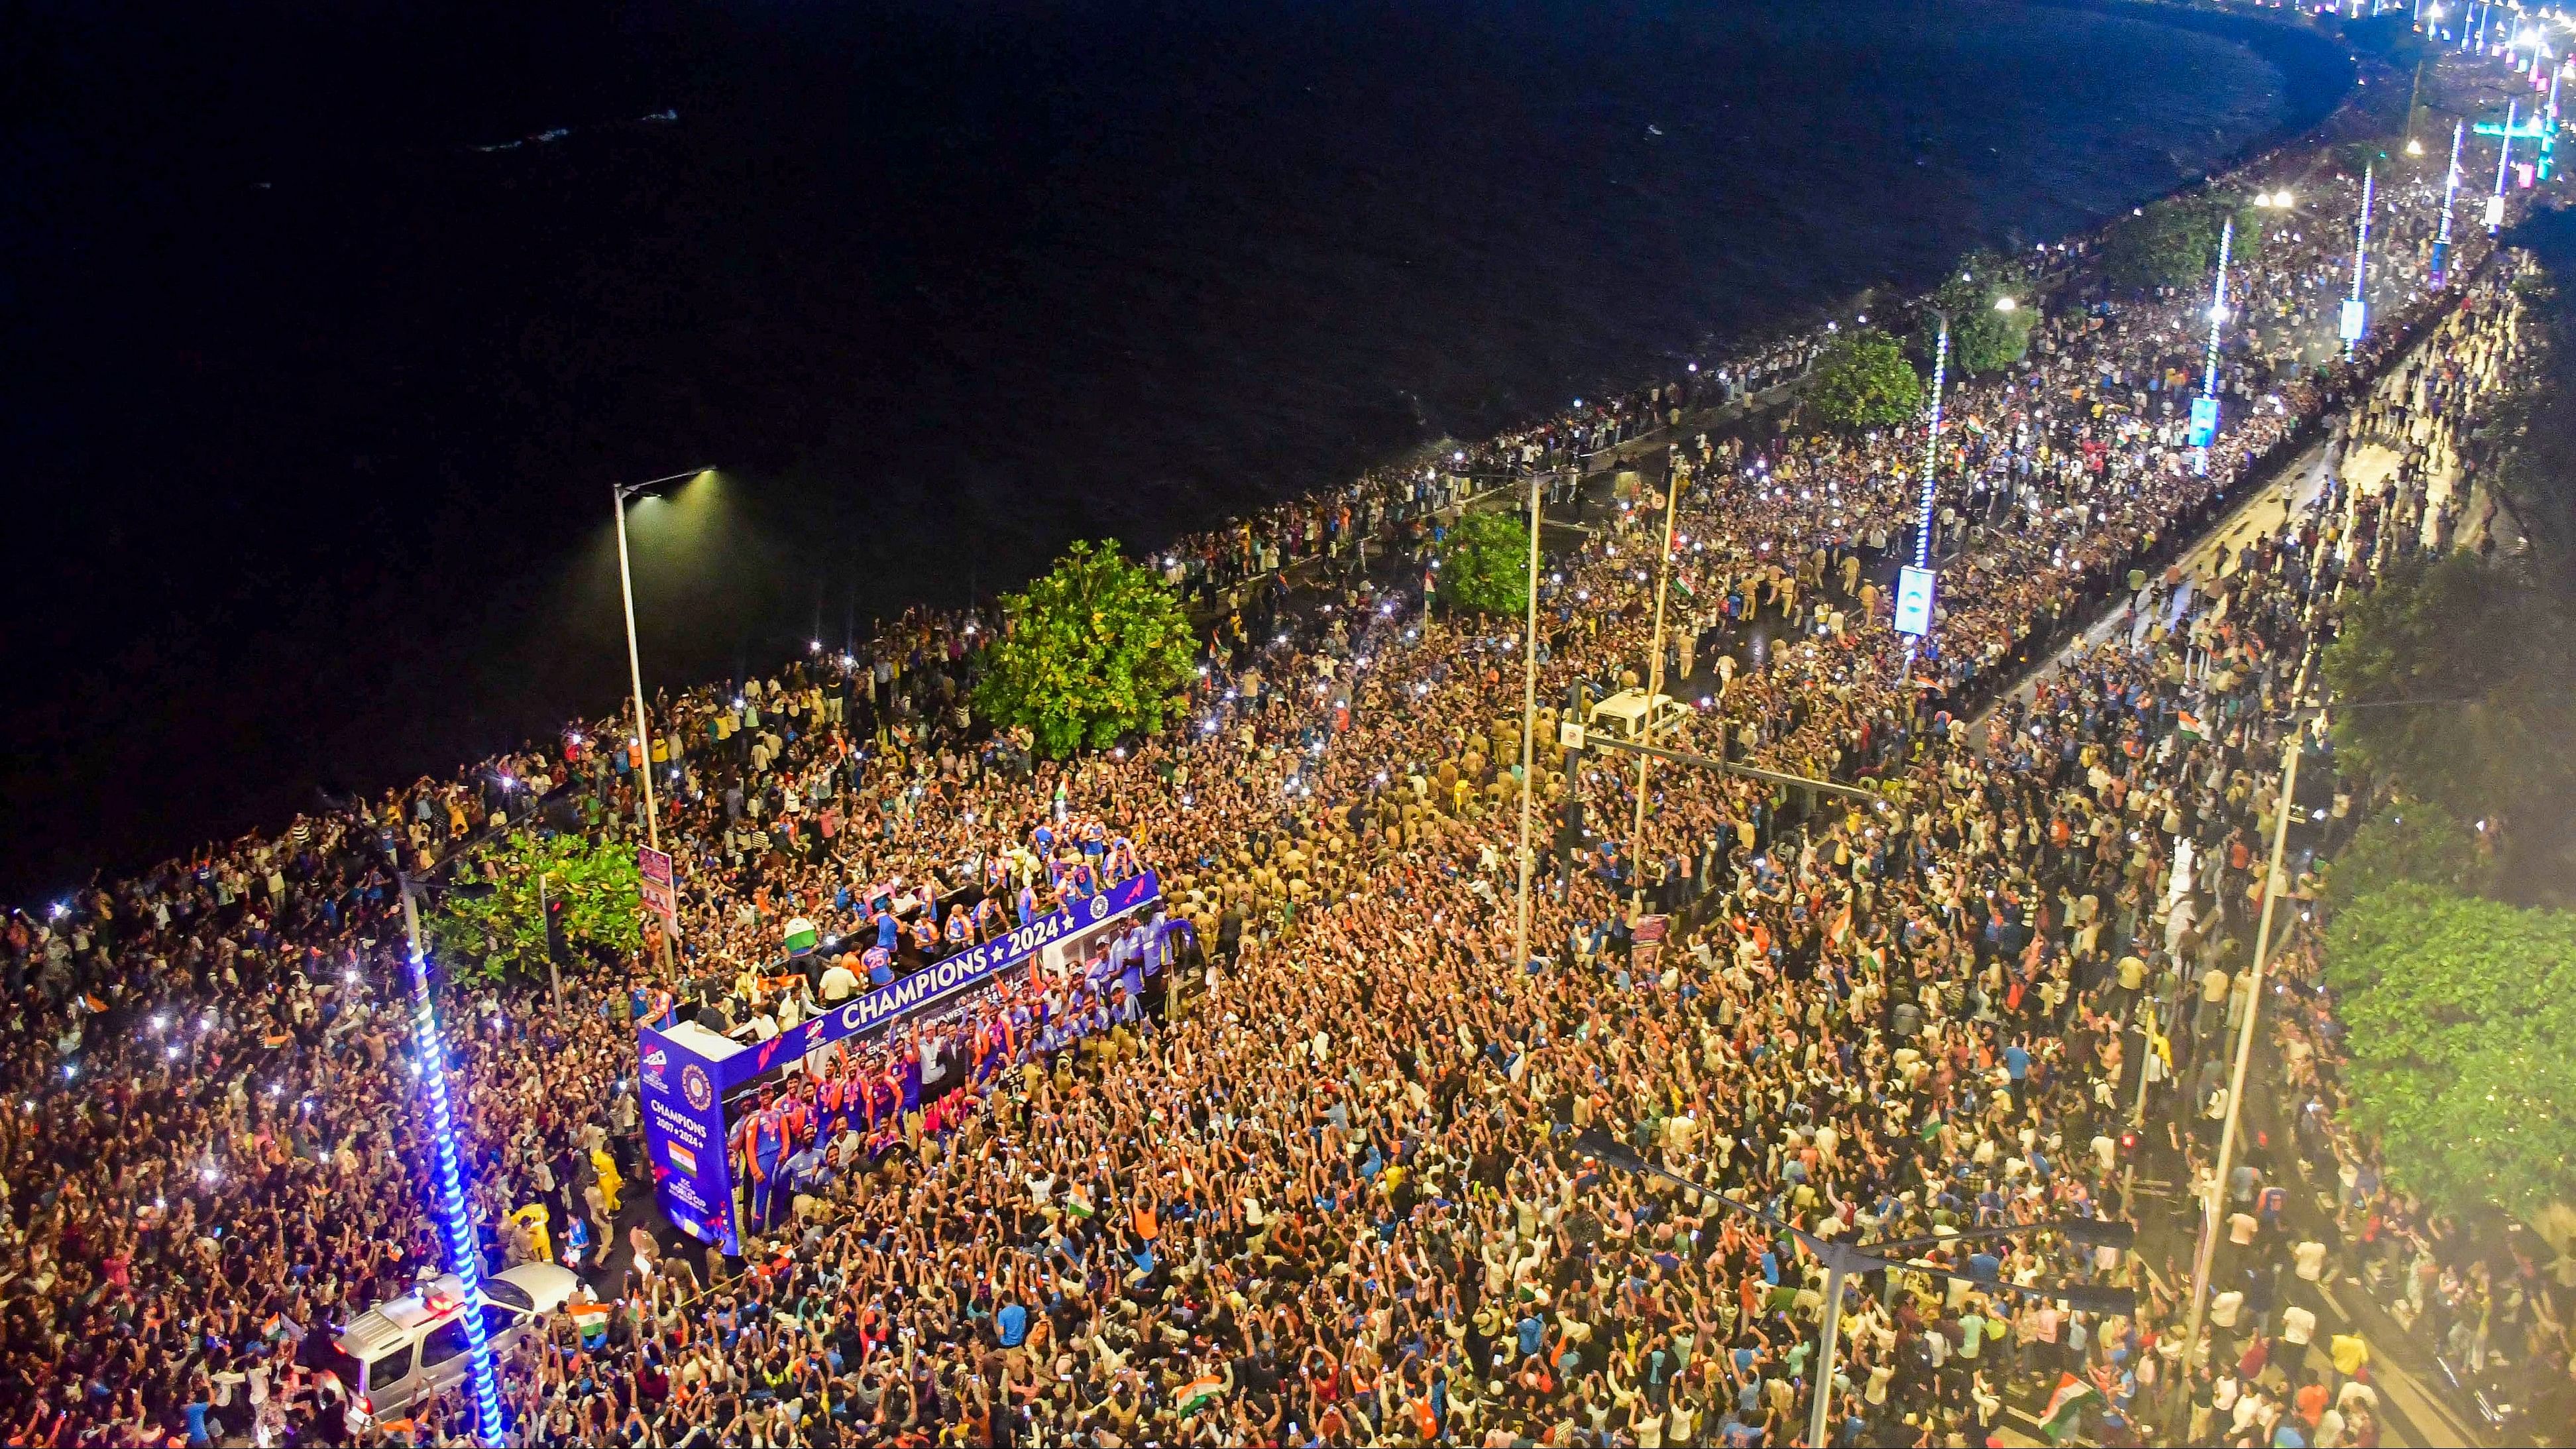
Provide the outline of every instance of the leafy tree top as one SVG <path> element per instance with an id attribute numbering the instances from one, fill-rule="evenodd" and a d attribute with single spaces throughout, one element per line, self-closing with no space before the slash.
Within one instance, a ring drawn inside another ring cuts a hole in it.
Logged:
<path id="1" fill-rule="evenodd" d="M 2326 879 L 2326 898 L 2336 907 L 2353 902 L 2408 880 L 2473 894 L 2481 892 L 2492 873 L 2473 830 L 2435 801 L 2402 800 L 2387 807 L 2361 827 L 2333 861 Z"/>
<path id="2" fill-rule="evenodd" d="M 1061 759 L 1084 747 L 1105 748 L 1126 734 L 1158 732 L 1178 704 L 1195 665 L 1194 633 L 1177 594 L 1162 578 L 1120 556 L 1114 541 L 1078 542 L 1024 592 L 1003 598 L 1008 627 L 986 650 L 975 704 L 994 724 L 1028 729 L 1042 753 Z"/>
<path id="3" fill-rule="evenodd" d="M 2362 769 L 2396 777 L 2411 795 L 2439 804 L 2459 820 L 2505 822 L 2506 844 L 2524 869 L 2556 859 L 2564 852 L 2570 812 L 2576 811 L 2576 696 L 2566 683 L 2576 672 L 2576 609 L 2513 569 L 2458 551 L 2435 562 L 2409 561 L 2390 570 L 2378 588 L 2348 604 L 2340 632 L 2323 657 L 2325 681 L 2344 705 L 2333 715 L 2337 751 Z"/>
<path id="4" fill-rule="evenodd" d="M 594 947 L 623 956 L 641 946 L 640 898 L 637 862 L 632 847 L 580 834 L 514 830 L 480 847 L 459 867 L 459 882 L 490 885 L 490 893 L 446 895 L 423 923 L 450 975 L 494 979 L 514 970 L 533 974 L 543 971 L 548 947 L 540 899 L 562 902 L 566 944 L 572 948 Z"/>
<path id="5" fill-rule="evenodd" d="M 2241 204 L 2233 197 L 2196 195 L 2165 198 L 2115 222 L 2103 236 L 2104 275 L 2116 288 L 2142 290 L 2160 286 L 2187 287 L 2206 283 L 2214 265 L 2224 218 Z M 2240 220 L 2240 240 L 2251 240 L 2251 229 Z"/>
<path id="6" fill-rule="evenodd" d="M 1883 330 L 1872 328 L 1844 334 L 1826 347 L 1817 359 L 1805 399 L 1828 425 L 1853 430 L 1899 426 L 1912 420 L 1924 407 L 1924 384 L 1897 341 Z"/>
<path id="7" fill-rule="evenodd" d="M 2329 934 L 2326 967 L 2352 1054 L 2349 1076 L 2355 1123 L 2378 1139 L 2385 1164 L 2400 1187 L 2455 1208 L 2489 1203 L 2527 1216 L 2549 1203 L 2576 1199 L 2576 1024 L 2576 913 L 2516 908 L 2419 884 L 2399 884 L 2364 896 L 2338 911 Z"/>
<path id="8" fill-rule="evenodd" d="M 1915 348 L 1927 360 L 1935 355 L 1940 312 L 1950 316 L 1950 366 L 1965 373 L 1989 373 L 2018 361 L 2027 353 L 2030 335 L 2039 314 L 2027 271 L 2016 260 L 1983 249 L 1961 258 L 1932 295 L 1932 305 L 1923 311 Z M 2001 297 L 2015 300 L 2011 311 L 1998 311 L 1995 304 Z"/>
<path id="9" fill-rule="evenodd" d="M 1517 615 L 1526 610 L 1529 530 L 1519 514 L 1510 510 L 1470 513 L 1448 529 L 1439 546 L 1438 596 L 1451 607 L 1490 614 Z"/>

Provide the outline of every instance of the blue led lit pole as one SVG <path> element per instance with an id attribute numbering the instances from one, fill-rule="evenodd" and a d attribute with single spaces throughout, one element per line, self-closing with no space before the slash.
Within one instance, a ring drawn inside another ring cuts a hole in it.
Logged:
<path id="1" fill-rule="evenodd" d="M 1935 513 L 1937 448 L 1943 419 L 1943 404 L 1950 325 L 1948 312 L 1937 313 L 1939 320 L 1925 454 L 1922 473 L 1918 532 L 1915 565 L 1926 570 L 1930 567 L 1931 531 Z"/>
<path id="2" fill-rule="evenodd" d="M 2223 219 L 2205 356 L 2203 388 L 2192 404 L 2187 440 L 2194 449 L 2195 473 L 2206 475 L 2209 450 L 2214 443 L 2219 424 L 2218 369 L 2227 299 L 2226 277 L 2232 254 L 2233 216 Z"/>
<path id="3" fill-rule="evenodd" d="M 1894 628 L 1908 640 L 1902 687 L 1909 683 L 1916 650 L 1930 630 L 1935 587 L 1931 556 L 1937 492 L 1937 452 L 1941 423 L 1951 316 L 1947 311 L 1935 308 L 1938 326 L 1928 428 L 1922 472 L 1914 562 L 1900 568 L 1893 611 Z M 1998 299 L 1997 307 L 2009 310 L 2011 298 Z"/>
<path id="4" fill-rule="evenodd" d="M 2554 173 L 2554 152 L 2555 134 L 2559 117 L 2559 88 L 2564 68 L 2553 68 L 2550 76 L 2544 123 L 2542 133 L 2538 171 L 2539 179 L 2546 181 Z"/>
<path id="5" fill-rule="evenodd" d="M 480 1250 L 467 1202 L 465 1169 L 447 1089 L 447 1062 L 431 989 L 413 880 L 406 874 L 398 877 L 408 944 L 409 969 L 414 998 L 413 1049 L 425 1088 L 431 1124 L 432 1172 L 437 1211 L 452 1270 L 462 1284 L 463 1310 L 459 1319 L 465 1330 L 470 1367 L 467 1386 L 476 1439 L 487 1446 L 504 1444 L 505 1427 L 494 1356 L 485 1323 Z"/>
<path id="6" fill-rule="evenodd" d="M 1937 494 L 1937 455 L 1942 423 L 1947 359 L 1952 318 L 1947 309 L 1933 308 L 1938 327 L 1913 563 L 1900 568 L 1894 602 L 1894 628 L 1908 639 L 1904 678 L 1909 682 L 1915 650 L 1930 631 L 1935 592 L 1935 573 L 1930 564 Z M 1991 305 L 1997 312 L 2012 313 L 2018 305 L 2014 296 L 1997 296 Z"/>
<path id="7" fill-rule="evenodd" d="M 2366 255 L 2374 195 L 2375 170 L 2366 164 L 2364 186 L 2357 226 L 2350 295 L 2344 306 L 2340 330 L 2348 359 L 2354 356 L 2367 328 L 2366 279 Z"/>
<path id="8" fill-rule="evenodd" d="M 2450 160 L 2445 179 L 2438 235 L 2433 247 L 2429 282 L 2432 290 L 2440 290 L 2446 283 L 2454 202 L 2459 182 L 2459 159 L 2465 133 L 2466 121 L 2456 121 Z"/>
<path id="9" fill-rule="evenodd" d="M 2499 159 L 2495 176 L 2494 189 L 2487 206 L 2487 230 L 2491 236 L 2499 233 L 2504 219 L 2506 189 L 2511 143 L 2518 118 L 2518 102 L 2509 100 L 2506 122 L 2500 137 Z"/>

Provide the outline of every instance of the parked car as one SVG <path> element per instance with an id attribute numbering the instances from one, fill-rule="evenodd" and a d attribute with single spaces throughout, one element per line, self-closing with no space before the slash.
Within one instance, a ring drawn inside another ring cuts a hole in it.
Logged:
<path id="1" fill-rule="evenodd" d="M 413 1292 L 367 1309 L 335 1335 L 308 1338 L 307 1364 L 334 1380 L 363 1419 L 394 1416 L 438 1391 L 463 1382 L 470 1367 L 462 1281 L 450 1273 L 434 1279 Z M 484 1280 L 484 1322 L 487 1338 L 496 1349 L 505 1347 L 569 1300 L 581 1286 L 575 1273 L 547 1263 L 522 1263 Z"/>

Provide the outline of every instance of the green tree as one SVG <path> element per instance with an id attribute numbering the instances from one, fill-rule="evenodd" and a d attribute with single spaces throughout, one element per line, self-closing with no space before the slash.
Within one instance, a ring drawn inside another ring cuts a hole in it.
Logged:
<path id="1" fill-rule="evenodd" d="M 1935 356 L 1939 312 L 1947 311 L 1951 320 L 1950 366 L 1964 373 L 1991 373 L 2022 359 L 2028 351 L 2030 335 L 2038 314 L 2028 274 L 2016 261 L 1982 249 L 1962 258 L 1932 295 L 1932 307 L 1924 312 L 1916 339 L 1918 352 L 1927 359 Z M 1997 299 L 2010 298 L 2016 303 L 2010 311 L 1996 310 Z"/>
<path id="2" fill-rule="evenodd" d="M 1924 407 L 1924 385 L 1895 338 L 1875 328 L 1844 334 L 1826 347 L 1816 362 L 1805 398 L 1829 426 L 1852 430 L 1892 427 L 1911 421 Z"/>
<path id="3" fill-rule="evenodd" d="M 2480 850 L 2476 833 L 2437 803 L 2427 800 L 2400 800 L 2363 824 L 2330 865 L 2324 886 L 2330 905 L 2346 905 L 2405 881 L 2436 886 L 2467 894 L 2483 893 L 2491 874 L 2489 857 Z"/>
<path id="4" fill-rule="evenodd" d="M 2104 277 L 2114 286 L 2132 291 L 2162 286 L 2183 287 L 2206 281 L 2215 260 L 2223 202 L 2214 205 L 2210 197 L 2171 197 L 2137 210 L 2133 215 L 2113 223 L 2103 238 Z"/>
<path id="5" fill-rule="evenodd" d="M 2336 747 L 2348 764 L 2395 779 L 2411 794 L 2500 833 L 2509 878 L 2518 888 L 2555 889 L 2562 880 L 2576 798 L 2576 698 L 2566 682 L 2576 675 L 2576 610 L 2520 570 L 2456 551 L 2434 562 L 2410 561 L 2390 570 L 2379 587 L 2348 606 L 2339 635 L 2323 656 L 2325 680 L 2339 704 L 2333 715 Z"/>
<path id="6" fill-rule="evenodd" d="M 1044 754 L 1061 759 L 1086 746 L 1103 749 L 1125 734 L 1158 732 L 1180 703 L 1196 659 L 1193 631 L 1176 592 L 1159 577 L 1119 555 L 1115 541 L 1077 542 L 1026 591 L 1002 600 L 1009 627 L 987 648 L 974 702 L 998 726 L 1027 728 Z"/>
<path id="7" fill-rule="evenodd" d="M 547 933 L 539 897 L 561 904 L 565 939 L 571 950 L 591 945 L 623 956 L 641 945 L 639 877 L 633 848 L 576 834 L 517 830 L 477 848 L 457 869 L 458 884 L 489 887 L 488 891 L 449 893 L 423 923 L 449 972 L 490 980 L 514 971 L 541 975 L 547 961 Z"/>
<path id="8" fill-rule="evenodd" d="M 1519 513 L 1509 510 L 1470 513 L 1448 529 L 1438 548 L 1438 598 L 1452 608 L 1490 614 L 1518 615 L 1526 611 L 1529 532 Z"/>
<path id="9" fill-rule="evenodd" d="M 2418 884 L 2400 884 L 2362 897 L 2338 911 L 2328 937 L 2327 971 L 2352 1055 L 2349 1072 L 2352 1121 L 2378 1139 L 2384 1160 L 2398 1186 L 2454 1209 L 2489 1203 L 2523 1215 L 2576 1196 L 2576 913 L 2521 909 Z"/>

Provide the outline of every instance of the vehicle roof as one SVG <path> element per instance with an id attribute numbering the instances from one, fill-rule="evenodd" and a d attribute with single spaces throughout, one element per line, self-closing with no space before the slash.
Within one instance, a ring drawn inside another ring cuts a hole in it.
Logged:
<path id="1" fill-rule="evenodd" d="M 337 1338 L 343 1349 L 359 1359 L 372 1359 L 423 1334 L 454 1315 L 454 1304 L 464 1296 L 462 1282 L 454 1274 L 445 1274 L 425 1285 L 426 1292 L 440 1295 L 448 1302 L 433 1308 L 421 1289 L 379 1304 L 354 1317 Z"/>
<path id="2" fill-rule="evenodd" d="M 558 1303 L 568 1299 L 582 1286 L 578 1274 L 554 1264 L 532 1261 L 512 1266 L 495 1275 L 493 1281 L 505 1282 L 528 1294 L 533 1301 L 544 1302 L 551 1300 Z"/>

